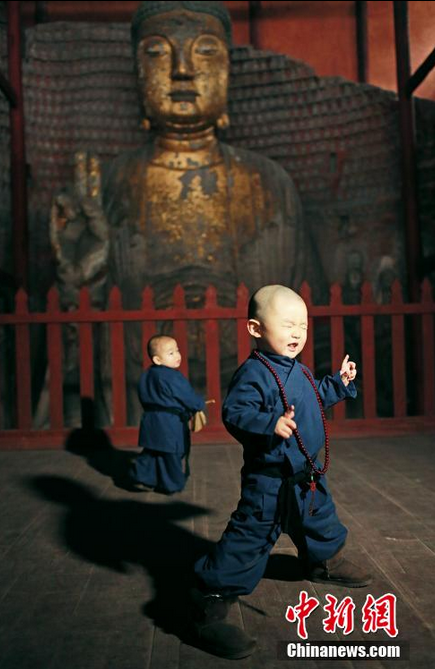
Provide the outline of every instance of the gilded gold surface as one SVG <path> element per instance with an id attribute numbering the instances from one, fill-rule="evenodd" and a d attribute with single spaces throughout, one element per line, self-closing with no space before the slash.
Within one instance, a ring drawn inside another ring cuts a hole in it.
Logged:
<path id="1" fill-rule="evenodd" d="M 95 199 L 99 199 L 101 196 L 101 174 L 100 163 L 97 157 L 93 156 L 90 156 L 89 161 L 88 186 L 88 194 L 91 198 Z"/>
<path id="2" fill-rule="evenodd" d="M 88 156 L 87 152 L 80 151 L 75 153 L 74 158 L 74 180 L 75 190 L 80 197 L 87 197 L 88 177 Z"/>
<path id="3" fill-rule="evenodd" d="M 177 11 L 158 15 L 148 20 L 137 53 L 138 68 L 140 84 L 146 117 L 159 129 L 175 133 L 186 132 L 197 132 L 203 129 L 213 127 L 221 115 L 226 111 L 229 64 L 229 57 L 222 25 L 215 17 L 183 11 Z"/>
<path id="4" fill-rule="evenodd" d="M 167 265 L 169 260 L 184 264 L 210 264 L 216 266 L 222 253 L 235 272 L 239 246 L 253 239 L 258 232 L 256 222 L 263 223 L 273 217 L 272 195 L 261 183 L 260 176 L 243 163 L 234 161 L 227 164 L 219 153 L 216 142 L 207 152 L 202 152 L 203 167 L 194 152 L 181 154 L 160 148 L 146 169 L 141 187 L 145 202 L 140 214 L 140 230 L 146 237 L 155 239 L 154 259 L 162 252 L 162 262 Z M 136 182 L 137 176 L 133 176 L 131 181 Z M 200 167 L 194 167 L 197 161 Z M 190 169 L 185 168 L 190 162 Z"/>
<path id="5" fill-rule="evenodd" d="M 148 222 L 145 227 L 164 238 L 166 244 L 176 248 L 175 260 L 183 258 L 187 262 L 210 260 L 213 258 L 212 253 L 219 251 L 223 235 L 228 232 L 228 208 L 227 179 L 223 165 L 207 169 L 207 175 L 184 173 L 180 179 L 180 173 L 152 165 L 148 168 L 146 188 L 149 195 Z"/>

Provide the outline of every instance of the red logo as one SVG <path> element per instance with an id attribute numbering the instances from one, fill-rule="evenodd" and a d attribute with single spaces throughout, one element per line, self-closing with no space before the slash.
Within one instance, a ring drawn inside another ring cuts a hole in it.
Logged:
<path id="1" fill-rule="evenodd" d="M 388 593 L 376 599 L 371 595 L 367 595 L 366 600 L 362 608 L 362 632 L 367 633 L 373 633 L 383 629 L 389 637 L 395 637 L 399 634 L 396 622 L 396 609 L 397 599 L 395 595 Z M 340 628 L 345 636 L 354 632 L 354 619 L 355 605 L 351 596 L 347 596 L 340 602 L 334 595 L 325 595 L 327 602 L 322 609 L 328 614 L 323 620 L 323 628 L 326 633 L 333 634 Z M 306 640 L 308 636 L 306 621 L 311 614 L 320 604 L 319 600 L 314 597 L 310 597 L 306 591 L 301 591 L 299 597 L 299 603 L 293 607 L 288 605 L 285 616 L 286 620 L 291 623 L 297 622 L 297 633 L 300 638 Z"/>

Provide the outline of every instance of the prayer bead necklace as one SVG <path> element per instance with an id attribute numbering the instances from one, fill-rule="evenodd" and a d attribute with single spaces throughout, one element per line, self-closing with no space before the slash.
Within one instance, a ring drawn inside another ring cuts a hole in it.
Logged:
<path id="1" fill-rule="evenodd" d="M 328 469 L 330 461 L 329 446 L 329 437 L 326 418 L 323 408 L 322 402 L 317 388 L 311 375 L 308 371 L 302 368 L 302 371 L 310 383 L 315 393 L 319 406 L 324 430 L 325 438 L 324 446 L 325 450 L 325 461 L 322 469 L 318 469 L 303 443 L 301 436 L 297 428 L 292 431 L 296 439 L 299 448 L 311 466 L 311 480 L 310 487 L 313 494 L 316 489 L 316 483 L 314 480 L 314 473 L 320 476 L 326 473 Z M 290 407 L 283 384 L 278 374 L 271 364 L 255 349 L 252 354 L 268 368 L 273 375 L 278 386 L 285 412 L 291 411 Z"/>

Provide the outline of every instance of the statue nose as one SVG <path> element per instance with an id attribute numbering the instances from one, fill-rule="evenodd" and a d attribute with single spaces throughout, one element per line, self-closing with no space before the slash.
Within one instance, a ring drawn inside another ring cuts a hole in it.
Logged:
<path id="1" fill-rule="evenodd" d="M 178 80 L 192 79 L 194 76 L 194 71 L 190 56 L 181 50 L 174 53 L 173 60 L 172 74 L 172 78 Z"/>

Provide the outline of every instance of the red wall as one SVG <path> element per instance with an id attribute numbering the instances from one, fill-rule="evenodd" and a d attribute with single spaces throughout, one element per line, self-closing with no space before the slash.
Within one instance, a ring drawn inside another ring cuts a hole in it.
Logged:
<path id="1" fill-rule="evenodd" d="M 345 1 L 337 2 L 313 2 L 305 0 L 293 2 L 263 2 L 259 27 L 259 48 L 281 52 L 312 65 L 319 75 L 341 75 L 347 78 L 354 78 L 356 70 L 355 29 L 353 13 L 354 3 Z M 237 41 L 241 36 L 243 25 L 240 21 L 236 32 Z M 230 7 L 234 4 L 248 4 L 227 2 Z"/>
<path id="2" fill-rule="evenodd" d="M 320 76 L 340 76 L 357 81 L 355 1 L 310 1 L 263 1 L 259 29 L 259 47 L 285 53 L 310 64 Z M 389 0 L 374 0 L 367 3 L 368 25 L 368 83 L 387 89 L 397 91 L 393 15 L 393 2 Z M 423 1 L 408 1 L 412 72 L 425 59 L 435 46 L 435 2 Z M 237 2 L 227 1 L 227 5 L 235 16 L 234 34 L 236 43 L 246 43 L 249 39 L 247 2 Z M 417 92 L 417 96 L 435 99 L 435 72 L 433 70 Z"/>
<path id="3" fill-rule="evenodd" d="M 258 35 L 260 48 L 281 52 L 310 64 L 320 76 L 340 76 L 357 81 L 357 65 L 355 27 L 355 2 L 343 0 L 331 1 L 271 1 L 263 0 Z M 393 21 L 393 4 L 391 0 L 373 0 L 368 2 L 368 45 L 369 49 L 368 82 L 390 90 L 396 90 L 395 55 Z M 83 2 L 75 0 L 39 3 L 44 7 L 47 20 L 111 20 L 128 21 L 139 3 L 134 1 L 112 2 Z M 410 25 L 411 61 L 414 71 L 434 47 L 435 2 L 431 1 L 408 1 Z M 225 4 L 229 7 L 234 23 L 234 37 L 237 44 L 249 44 L 248 1 L 228 0 Z M 418 96 L 435 99 L 435 72 L 433 71 L 417 91 Z M 36 2 L 22 2 L 23 12 L 26 24 L 32 23 Z"/>
<path id="4" fill-rule="evenodd" d="M 392 2 L 382 1 L 373 1 L 368 3 L 369 63 L 369 83 L 392 90 L 397 90 L 396 81 L 394 42 L 393 10 Z M 411 69 L 413 73 L 435 47 L 435 2 L 431 1 L 408 1 L 411 55 Z M 429 98 L 435 100 L 435 70 L 432 71 L 416 92 L 416 96 Z"/>

